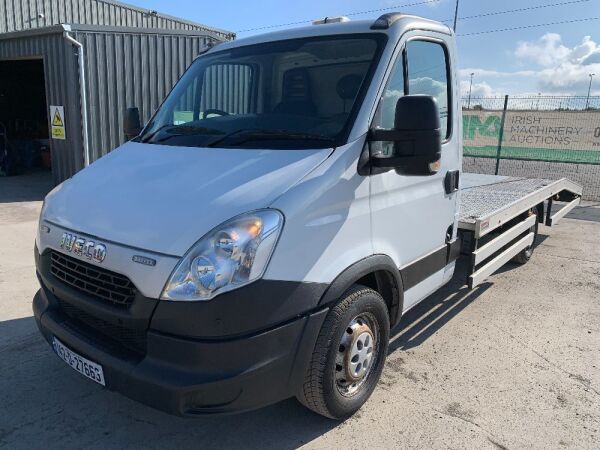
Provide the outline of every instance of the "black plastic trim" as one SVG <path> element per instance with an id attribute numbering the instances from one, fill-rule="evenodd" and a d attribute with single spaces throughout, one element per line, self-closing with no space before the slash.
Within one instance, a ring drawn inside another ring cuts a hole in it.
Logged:
<path id="1" fill-rule="evenodd" d="M 451 242 L 443 246 L 431 253 L 400 269 L 400 272 L 405 290 L 412 288 L 436 272 L 443 269 L 449 263 L 458 259 L 460 253 L 461 243 L 460 239 L 456 239 Z"/>
<path id="2" fill-rule="evenodd" d="M 450 194 L 455 192 L 459 190 L 459 185 L 460 171 L 458 170 L 447 171 L 445 176 L 444 183 L 445 193 Z"/>
<path id="3" fill-rule="evenodd" d="M 384 30 L 388 29 L 397 21 L 404 17 L 404 14 L 397 12 L 389 12 L 391 13 L 386 13 L 382 15 L 371 25 L 370 29 L 375 30 Z"/>
<path id="4" fill-rule="evenodd" d="M 457 260 L 460 255 L 462 244 L 460 237 L 458 237 L 447 244 L 447 264 Z"/>
<path id="5" fill-rule="evenodd" d="M 390 310 L 391 320 L 392 324 L 396 323 L 402 313 L 404 297 L 403 281 L 397 267 L 392 259 L 386 255 L 374 255 L 365 258 L 351 265 L 335 278 L 321 299 L 319 305 L 326 305 L 335 301 L 341 297 L 345 292 L 361 278 L 374 272 L 383 271 L 389 274 L 392 278 L 394 286 L 394 292 L 392 304 Z"/>
<path id="6" fill-rule="evenodd" d="M 107 350 L 94 341 L 81 336 L 64 326 L 59 313 L 52 308 L 43 288 L 34 296 L 33 307 L 36 322 L 45 339 L 51 344 L 53 335 L 72 350 L 97 363 L 103 367 L 107 388 L 155 408 L 173 414 L 190 416 L 206 414 L 227 414 L 259 408 L 293 396 L 301 389 L 304 372 L 310 360 L 318 334 L 328 310 L 324 309 L 315 313 L 301 316 L 290 322 L 277 327 L 238 339 L 203 342 L 174 336 L 167 336 L 148 331 L 148 353 L 142 360 L 128 360 Z"/>
<path id="7" fill-rule="evenodd" d="M 410 264 L 400 269 L 401 274 L 405 289 L 407 290 L 415 286 L 436 272 L 445 267 L 447 255 L 447 247 L 443 246 L 437 250 Z"/>
<path id="8" fill-rule="evenodd" d="M 241 288 L 221 294 L 210 301 L 159 301 L 152 317 L 150 329 L 166 334 L 201 339 L 218 339 L 231 338 L 261 331 L 288 321 L 317 308 L 320 299 L 328 287 L 327 283 L 317 283 L 260 279 L 255 282 Z"/>

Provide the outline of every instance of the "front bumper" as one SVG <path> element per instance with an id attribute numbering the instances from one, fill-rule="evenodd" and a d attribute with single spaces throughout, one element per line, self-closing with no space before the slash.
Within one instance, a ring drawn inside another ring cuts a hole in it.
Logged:
<path id="1" fill-rule="evenodd" d="M 50 343 L 53 335 L 74 351 L 103 367 L 107 388 L 155 408 L 177 415 L 190 415 L 241 412 L 261 407 L 295 395 L 300 387 L 327 309 L 322 309 L 294 317 L 284 322 L 259 331 L 236 336 L 203 338 L 177 335 L 154 329 L 150 320 L 144 329 L 144 352 L 133 352 L 105 339 L 105 335 L 92 332 L 76 324 L 63 308 L 65 301 L 80 307 L 87 307 L 88 299 L 78 298 L 75 291 L 64 286 L 43 270 L 43 263 L 37 270 L 42 287 L 35 296 L 33 302 L 34 315 L 40 331 Z M 181 308 L 182 322 L 189 322 L 189 309 Z M 172 328 L 176 330 L 177 319 L 170 320 Z"/>

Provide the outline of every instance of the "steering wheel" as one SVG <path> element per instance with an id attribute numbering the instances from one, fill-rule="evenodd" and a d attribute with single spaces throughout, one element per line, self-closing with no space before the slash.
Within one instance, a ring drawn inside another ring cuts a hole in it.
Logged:
<path id="1" fill-rule="evenodd" d="M 208 118 L 208 115 L 211 114 L 221 116 L 226 116 L 231 115 L 227 112 L 222 110 L 216 109 L 208 109 L 204 111 L 203 110 L 202 119 L 204 119 Z"/>

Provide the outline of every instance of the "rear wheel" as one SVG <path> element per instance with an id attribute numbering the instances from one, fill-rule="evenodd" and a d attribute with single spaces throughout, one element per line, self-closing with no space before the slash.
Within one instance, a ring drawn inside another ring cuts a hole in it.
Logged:
<path id="1" fill-rule="evenodd" d="M 389 321 L 388 310 L 384 300 L 377 292 L 369 288 L 357 285 L 346 292 L 328 314 L 320 332 L 304 382 L 302 390 L 298 398 L 305 406 L 319 414 L 334 419 L 342 419 L 351 415 L 359 409 L 371 395 L 381 375 L 386 358 L 389 336 Z"/>
<path id="2" fill-rule="evenodd" d="M 538 210 L 536 206 L 529 211 L 529 215 L 535 215 L 536 217 L 535 224 L 531 227 L 529 231 L 534 233 L 534 238 L 532 244 L 523 250 L 513 258 L 513 261 L 519 264 L 524 264 L 528 262 L 531 258 L 533 253 L 536 239 L 538 234 L 539 219 Z"/>

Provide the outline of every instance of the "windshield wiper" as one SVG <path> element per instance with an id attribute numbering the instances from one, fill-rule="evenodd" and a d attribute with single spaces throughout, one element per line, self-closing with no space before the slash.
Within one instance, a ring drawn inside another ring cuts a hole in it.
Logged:
<path id="1" fill-rule="evenodd" d="M 140 140 L 141 143 L 146 143 L 148 142 L 156 135 L 161 131 L 174 125 L 166 124 L 161 126 L 151 133 L 145 137 L 141 137 Z"/>
<path id="2" fill-rule="evenodd" d="M 152 133 L 146 138 L 142 139 L 141 142 L 148 143 L 152 139 L 160 132 L 168 129 L 169 134 L 168 135 L 156 140 L 156 142 L 163 142 L 174 137 L 192 135 L 198 135 L 202 134 L 209 135 L 220 134 L 219 130 L 203 127 L 196 127 L 183 124 L 184 125 L 171 125 L 167 124 L 160 127 Z"/>
<path id="3" fill-rule="evenodd" d="M 240 145 L 248 141 L 271 140 L 313 140 L 334 143 L 335 139 L 324 136 L 305 133 L 299 133 L 286 130 L 252 129 L 241 129 L 229 133 L 214 140 L 206 145 L 208 147 L 214 147 L 222 143 L 233 136 L 240 136 L 234 143 L 228 145 Z"/>

